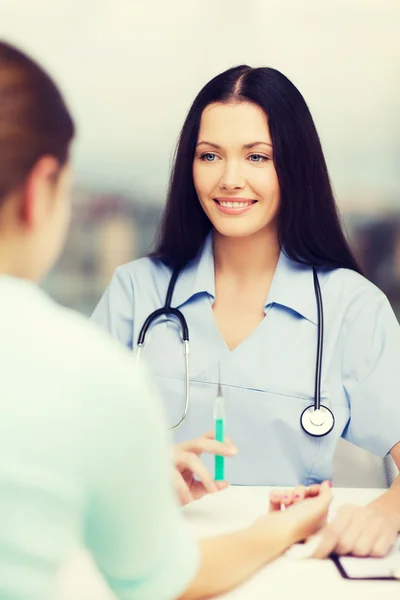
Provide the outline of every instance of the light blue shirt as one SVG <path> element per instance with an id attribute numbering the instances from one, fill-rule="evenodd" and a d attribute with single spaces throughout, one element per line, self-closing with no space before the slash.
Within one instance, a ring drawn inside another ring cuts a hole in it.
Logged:
<path id="1" fill-rule="evenodd" d="M 54 600 L 59 568 L 81 542 L 88 548 L 117 598 L 125 600 L 171 600 L 182 593 L 195 573 L 198 561 L 197 547 L 186 532 L 172 488 L 170 444 L 160 406 L 145 374 L 132 369 L 132 356 L 86 320 L 54 304 L 32 284 L 0 276 L 0 599 L 5 600 Z"/>
<path id="2" fill-rule="evenodd" d="M 293 485 L 301 482 L 306 484 L 332 478 L 332 459 L 337 441 L 340 436 L 383 457 L 400 439 L 400 327 L 388 301 L 380 290 L 359 274 L 347 269 L 318 272 L 323 300 L 325 329 L 321 391 L 321 401 L 334 412 L 335 426 L 332 432 L 323 438 L 314 438 L 306 434 L 300 426 L 300 415 L 307 406 L 313 404 L 317 340 L 317 312 L 312 269 L 291 261 L 282 251 L 265 304 L 265 319 L 233 352 L 229 350 L 219 332 L 212 310 L 215 293 L 214 265 L 211 234 L 198 256 L 178 277 L 172 302 L 186 317 L 190 335 L 190 405 L 186 421 L 175 435 L 176 441 L 188 440 L 213 429 L 213 405 L 217 390 L 219 362 L 227 416 L 226 431 L 239 448 L 238 455 L 226 461 L 226 477 L 232 484 L 255 485 Z M 142 324 L 150 313 L 164 304 L 171 270 L 158 261 L 144 258 L 118 268 L 109 286 L 93 314 L 93 320 L 104 327 L 130 349 L 134 348 Z M 162 318 L 149 334 L 142 352 L 159 387 L 171 426 L 179 421 L 184 407 L 184 364 L 179 331 L 175 323 Z M 205 464 L 212 469 L 212 457 L 204 457 Z"/>

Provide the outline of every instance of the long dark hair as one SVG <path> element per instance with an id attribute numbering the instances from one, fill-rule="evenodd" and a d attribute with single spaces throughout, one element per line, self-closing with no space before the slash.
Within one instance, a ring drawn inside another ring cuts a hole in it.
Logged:
<path id="1" fill-rule="evenodd" d="M 26 178 L 38 159 L 45 155 L 50 155 L 57 159 L 61 168 L 68 159 L 69 145 L 74 135 L 74 123 L 58 89 L 47 73 L 34 61 L 22 52 L 7 43 L 0 41 L 0 205 L 8 193 L 24 183 Z"/>
<path id="2" fill-rule="evenodd" d="M 274 153 L 274 162 L 280 186 L 279 241 L 288 257 L 300 263 L 333 269 L 342 267 L 361 272 L 342 229 L 320 141 L 312 117 L 304 99 L 296 87 L 280 72 L 271 68 L 253 68 L 243 65 L 228 70 L 214 78 L 203 87 L 191 107 L 182 129 L 177 147 L 166 206 L 162 218 L 155 250 L 151 256 L 171 266 L 183 266 L 195 257 L 212 225 L 200 205 L 194 186 L 192 170 L 202 112 L 210 104 L 216 102 L 249 101 L 261 107 L 267 116 Z"/>

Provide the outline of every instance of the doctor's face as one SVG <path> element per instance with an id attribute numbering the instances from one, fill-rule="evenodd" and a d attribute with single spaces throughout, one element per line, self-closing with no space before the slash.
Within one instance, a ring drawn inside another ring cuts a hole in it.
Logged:
<path id="1" fill-rule="evenodd" d="M 260 107 L 248 102 L 233 102 L 231 103 L 214 103 L 205 108 L 202 115 L 193 165 L 194 184 L 201 206 L 216 230 L 223 235 L 235 237 L 248 236 L 265 229 L 277 233 L 277 217 L 280 200 L 279 184 L 273 161 L 273 150 L 266 115 Z"/>

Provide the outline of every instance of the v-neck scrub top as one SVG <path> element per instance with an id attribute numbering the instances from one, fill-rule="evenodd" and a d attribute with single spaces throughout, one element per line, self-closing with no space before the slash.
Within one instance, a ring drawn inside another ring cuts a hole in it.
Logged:
<path id="1" fill-rule="evenodd" d="M 226 460 L 226 479 L 234 485 L 281 485 L 308 484 L 332 478 L 332 460 L 337 440 L 341 437 L 380 456 L 385 456 L 400 439 L 400 327 L 386 296 L 362 275 L 347 269 L 318 270 L 324 309 L 324 339 L 321 390 L 321 402 L 334 412 L 336 426 L 326 437 L 314 438 L 304 432 L 300 424 L 300 416 L 303 410 L 314 402 L 314 390 L 318 319 L 312 268 L 293 261 L 281 252 L 265 304 L 265 318 L 241 344 L 230 352 L 217 327 L 212 308 L 215 297 L 215 283 L 212 234 L 209 234 L 196 258 L 179 274 L 172 300 L 172 306 L 180 309 L 187 320 L 190 338 L 190 404 L 186 422 L 173 434 L 176 442 L 189 440 L 213 429 L 213 406 L 217 391 L 219 363 L 222 390 L 226 406 L 226 433 L 238 447 L 238 455 Z M 172 270 L 159 260 L 144 258 L 119 266 L 91 318 L 133 351 L 140 330 L 148 314 L 164 305 Z M 185 400 L 185 372 L 180 330 L 175 322 L 162 317 L 148 332 L 141 356 L 147 363 L 160 391 L 171 427 L 181 419 Z M 213 457 L 206 455 L 202 458 L 209 469 L 213 469 Z"/>

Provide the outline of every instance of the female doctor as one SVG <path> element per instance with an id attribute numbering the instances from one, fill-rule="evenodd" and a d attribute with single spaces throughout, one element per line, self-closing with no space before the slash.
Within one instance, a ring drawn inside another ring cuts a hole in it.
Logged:
<path id="1" fill-rule="evenodd" d="M 318 134 L 307 106 L 300 92 L 284 75 L 274 69 L 239 66 L 217 76 L 200 91 L 191 108 L 182 129 L 158 243 L 152 256 L 118 267 L 92 318 L 132 350 L 140 349 L 159 386 L 177 443 L 190 450 L 190 441 L 212 426 L 213 407 L 219 383 L 224 397 L 229 435 L 240 451 L 227 462 L 227 480 L 236 485 L 310 485 L 332 477 L 332 457 L 339 436 L 382 457 L 390 452 L 400 467 L 400 371 L 400 329 L 386 296 L 363 276 L 342 231 Z M 324 533 L 317 555 L 326 555 L 331 551 L 371 555 L 388 551 L 400 528 L 400 478 L 386 493 L 366 508 L 351 506 L 342 509 Z M 181 339 L 190 336 L 188 401 Z M 153 310 L 172 308 L 181 311 L 173 315 L 162 312 L 143 333 L 142 326 Z M 204 465 L 210 467 L 209 457 L 204 458 Z"/>

